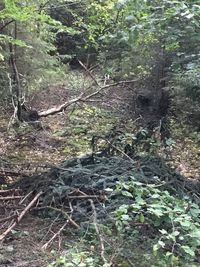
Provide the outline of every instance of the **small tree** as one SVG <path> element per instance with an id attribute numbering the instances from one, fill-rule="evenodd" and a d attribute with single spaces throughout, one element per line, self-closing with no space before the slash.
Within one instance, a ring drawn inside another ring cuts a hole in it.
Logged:
<path id="1" fill-rule="evenodd" d="M 24 105 L 26 91 L 37 83 L 43 81 L 46 75 L 52 75 L 52 72 L 57 73 L 56 67 L 60 67 L 58 58 L 56 55 L 56 49 L 54 45 L 57 32 L 61 30 L 70 30 L 66 27 L 63 27 L 61 23 L 51 18 L 48 14 L 48 10 L 47 6 L 51 4 L 51 1 L 28 1 L 4 0 L 1 3 L 2 10 L 0 12 L 0 39 L 1 55 L 0 59 L 3 63 L 1 68 L 4 70 L 3 79 L 4 83 L 1 87 L 1 92 L 3 91 L 2 88 L 5 84 L 7 89 L 10 88 L 6 93 L 12 97 L 12 101 L 15 108 L 15 113 L 20 121 L 24 120 L 22 116 Z"/>

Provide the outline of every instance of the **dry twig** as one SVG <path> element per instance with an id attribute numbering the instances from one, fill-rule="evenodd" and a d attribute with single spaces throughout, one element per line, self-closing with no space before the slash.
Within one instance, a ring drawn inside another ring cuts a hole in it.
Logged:
<path id="1" fill-rule="evenodd" d="M 65 223 L 53 236 L 49 241 L 42 246 L 42 249 L 45 250 L 48 248 L 51 243 L 56 237 L 60 235 L 60 234 L 66 226 L 68 223 L 68 221 L 66 222 Z"/>
<path id="2" fill-rule="evenodd" d="M 105 250 L 104 241 L 102 236 L 99 230 L 97 220 L 97 214 L 94 203 L 92 199 L 89 199 L 93 212 L 93 222 L 95 229 L 97 235 L 99 239 L 101 251 L 100 254 L 102 259 L 104 263 L 104 264 L 108 264 L 108 262 L 106 258 L 105 257 Z"/>
<path id="3" fill-rule="evenodd" d="M 3 223 L 12 219 L 16 219 L 17 218 L 17 214 L 13 214 L 15 215 L 12 215 L 2 219 L 0 219 L 0 223 Z"/>
<path id="4" fill-rule="evenodd" d="M 3 196 L 11 194 L 15 194 L 13 195 L 21 193 L 21 189 L 10 189 L 8 190 L 0 190 L 0 195 Z"/>
<path id="5" fill-rule="evenodd" d="M 67 217 L 68 222 L 69 222 L 75 227 L 78 229 L 80 229 L 80 227 L 70 216 L 69 214 L 68 216 L 68 213 L 61 209 L 59 209 L 55 207 L 49 206 L 44 206 L 46 207 L 42 207 L 36 208 L 36 210 L 45 209 L 51 209 L 62 214 L 66 219 Z"/>
<path id="6" fill-rule="evenodd" d="M 42 191 L 38 193 L 33 199 L 20 214 L 16 219 L 6 231 L 0 235 L 0 241 L 2 241 L 10 232 L 17 224 L 18 223 L 19 223 L 27 212 L 28 212 L 38 199 L 43 193 Z"/>
<path id="7" fill-rule="evenodd" d="M 101 92 L 108 88 L 120 85 L 134 83 L 138 81 L 138 79 L 124 81 L 120 81 L 115 83 L 104 85 L 103 86 L 99 84 L 95 77 L 93 75 L 90 70 L 87 69 L 85 65 L 81 62 L 79 62 L 84 69 L 87 73 L 92 79 L 99 88 L 98 90 L 90 94 L 87 95 L 86 96 L 84 91 L 80 93 L 80 95 L 64 103 L 59 106 L 56 106 L 47 110 L 39 112 L 38 113 L 39 117 L 47 117 L 47 116 L 56 114 L 63 111 L 67 108 L 73 104 L 77 104 L 79 102 L 86 102 L 95 101 L 91 99 L 91 98 L 101 94 Z"/>
<path id="8" fill-rule="evenodd" d="M 6 201 L 10 200 L 19 199 L 23 198 L 25 196 L 8 196 L 4 197 L 0 197 L 0 201 Z"/>

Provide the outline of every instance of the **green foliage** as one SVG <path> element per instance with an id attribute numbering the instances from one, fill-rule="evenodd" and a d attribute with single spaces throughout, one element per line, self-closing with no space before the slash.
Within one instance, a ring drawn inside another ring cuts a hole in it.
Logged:
<path id="1" fill-rule="evenodd" d="M 91 250 L 92 251 L 90 251 L 85 248 L 78 246 L 80 247 L 73 247 L 69 249 L 66 250 L 64 254 L 59 257 L 52 263 L 47 266 L 50 267 L 58 267 L 62 265 L 64 267 L 73 267 L 77 266 L 84 267 L 95 267 L 100 266 L 105 267 L 109 267 L 109 265 L 101 265 L 100 260 L 100 259 L 96 253 Z"/>
<path id="2" fill-rule="evenodd" d="M 185 96 L 184 95 L 196 102 L 200 102 L 200 74 L 199 76 L 200 70 L 200 64 L 198 61 L 194 61 L 187 64 L 186 65 L 185 70 L 180 71 L 177 71 L 174 77 L 174 85 L 177 86 L 177 90 L 180 91 L 180 87 L 182 89 L 183 93 L 182 95 Z"/>
<path id="3" fill-rule="evenodd" d="M 106 132 L 109 132 L 113 125 L 116 121 L 116 119 L 112 117 L 111 113 L 102 109 L 86 105 L 80 109 L 77 109 L 72 112 L 68 120 L 66 125 L 63 130 L 55 133 L 55 136 L 63 136 L 61 137 L 67 136 L 67 141 L 65 146 L 64 151 L 67 155 L 79 155 L 85 153 L 91 153 L 91 141 L 93 136 L 105 135 Z M 101 143 L 101 149 L 105 145 L 105 141 Z"/>
<path id="4" fill-rule="evenodd" d="M 197 55 L 199 50 L 199 24 L 200 10 L 198 1 L 171 1 L 167 0 L 157 1 L 134 1 L 108 0 L 104 1 L 94 0 L 96 1 L 85 0 L 82 4 L 83 16 L 79 12 L 74 18 L 74 26 L 82 32 L 82 46 L 93 48 L 99 55 L 99 59 L 103 66 L 105 71 L 113 76 L 118 75 L 125 78 L 137 75 L 142 77 L 150 74 L 152 68 L 160 61 L 165 60 L 165 64 L 172 72 L 178 67 L 182 67 L 182 62 L 192 54 Z M 188 63 L 193 61 L 189 60 Z"/>
<path id="5" fill-rule="evenodd" d="M 68 251 L 67 251 L 65 255 L 61 256 L 53 263 L 47 266 L 50 267 L 58 267 L 62 265 L 64 267 L 72 267 L 76 266 L 83 267 L 92 267 L 101 266 L 97 263 L 99 262 L 98 256 L 97 258 L 93 252 L 84 251 L 80 251 L 77 249 L 72 249 Z M 110 266 L 106 266 L 104 267 L 108 267 Z"/>
<path id="6" fill-rule="evenodd" d="M 120 233 L 121 233 L 125 236 L 132 231 L 133 227 L 138 224 L 143 225 L 147 225 L 156 231 L 156 236 L 155 240 L 156 242 L 153 246 L 153 255 L 157 258 L 158 262 L 162 260 L 165 264 L 162 266 L 169 266 L 173 264 L 189 264 L 189 262 L 194 262 L 196 256 L 195 255 L 200 244 L 200 237 L 199 233 L 200 225 L 200 211 L 199 206 L 186 197 L 182 199 L 172 195 L 167 191 L 162 191 L 159 184 L 146 184 L 139 182 L 133 177 L 129 183 L 119 182 L 117 185 L 116 192 L 124 196 L 128 199 L 133 200 L 132 204 L 124 204 L 117 209 L 115 213 L 116 225 Z"/>
<path id="7" fill-rule="evenodd" d="M 64 74 L 64 69 L 60 63 L 56 53 L 55 41 L 57 32 L 60 31 L 70 31 L 70 28 L 64 26 L 59 22 L 50 17 L 47 10 L 43 9 L 43 6 L 47 7 L 52 2 L 40 1 L 23 1 L 5 0 L 2 5 L 3 7 L 0 13 L 0 25 L 2 25 L 2 31 L 0 37 L 0 56 L 5 73 L 11 72 L 11 68 L 8 64 L 11 54 L 10 47 L 13 46 L 14 55 L 15 59 L 15 63 L 19 72 L 20 84 L 24 92 L 23 93 L 27 93 L 27 91 L 45 84 L 47 82 L 56 81 L 57 77 L 61 78 Z M 5 75 L 3 80 L 7 80 L 7 75 Z M 5 84 L 1 84 L 2 90 L 4 88 Z M 10 73 L 10 77 L 12 77 L 12 73 Z M 9 90 L 7 89 L 7 95 Z"/>

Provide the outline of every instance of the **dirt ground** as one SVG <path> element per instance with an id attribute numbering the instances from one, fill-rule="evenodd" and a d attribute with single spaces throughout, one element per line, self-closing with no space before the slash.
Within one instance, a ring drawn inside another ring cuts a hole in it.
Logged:
<path id="1" fill-rule="evenodd" d="M 60 236 L 47 250 L 43 250 L 42 247 L 53 235 L 59 228 L 59 223 L 54 224 L 51 220 L 42 219 L 31 215 L 27 215 L 17 227 L 12 232 L 5 240 L 0 246 L 0 267 L 44 267 L 51 263 L 55 257 L 55 256 L 59 254 L 59 251 L 64 243 L 67 239 L 65 235 Z"/>

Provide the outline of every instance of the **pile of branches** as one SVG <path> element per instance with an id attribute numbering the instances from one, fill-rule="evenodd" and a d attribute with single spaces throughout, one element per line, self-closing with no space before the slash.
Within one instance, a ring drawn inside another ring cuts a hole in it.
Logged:
<path id="1" fill-rule="evenodd" d="M 119 181 L 129 181 L 134 176 L 139 182 L 157 184 L 164 190 L 168 190 L 177 195 L 182 196 L 190 193 L 198 202 L 200 198 L 200 183 L 186 179 L 169 167 L 162 158 L 146 156 L 147 157 L 139 157 L 131 159 L 123 157 L 115 156 L 106 157 L 92 154 L 79 158 L 75 158 L 65 161 L 59 166 L 55 166 L 39 175 L 28 176 L 23 178 L 13 185 L 14 188 L 20 188 L 20 189 L 2 192 L 1 197 L 6 210 L 5 204 L 9 197 L 15 202 L 16 209 L 12 209 L 12 212 L 6 215 L 6 212 L 1 213 L 2 221 L 6 222 L 12 220 L 8 227 L 0 237 L 2 240 L 9 232 L 22 218 L 31 209 L 43 216 L 59 216 L 65 219 L 65 225 L 68 223 L 77 229 L 91 222 L 95 216 L 96 220 L 102 223 L 112 220 L 111 215 L 114 210 L 123 204 L 128 204 L 129 199 L 119 194 L 115 193 L 116 183 Z M 9 218 L 7 221 L 6 216 Z"/>
<path id="2" fill-rule="evenodd" d="M 164 159 L 157 157 L 149 157 L 151 156 L 139 157 L 131 160 L 128 158 L 116 156 L 105 157 L 96 155 L 89 155 L 79 158 L 75 158 L 65 161 L 59 166 L 55 166 L 49 171 L 35 176 L 24 178 L 17 182 L 14 186 L 20 187 L 26 193 L 33 191 L 37 193 L 42 191 L 43 195 L 38 206 L 38 210 L 47 209 L 59 209 L 64 210 L 67 214 L 73 212 L 73 217 L 75 221 L 80 222 L 88 221 L 92 212 L 88 199 L 92 199 L 95 203 L 99 218 L 105 219 L 107 214 L 116 209 L 116 203 L 120 204 L 118 198 L 115 202 L 116 196 L 112 193 L 108 193 L 107 188 L 115 190 L 117 181 L 121 181 L 125 182 L 130 180 L 134 176 L 138 181 L 146 183 L 161 184 L 161 188 L 166 189 L 175 194 L 182 196 L 186 194 L 191 194 L 194 198 L 199 199 L 200 183 L 185 178 L 177 173 L 171 167 L 166 164 Z"/>
<path id="3" fill-rule="evenodd" d="M 12 189 L 8 190 L 0 190 L 0 241 L 2 241 L 14 228 L 22 219 L 25 215 L 34 205 L 42 194 L 42 192 L 40 192 L 33 197 L 32 196 L 32 200 L 27 203 L 27 199 L 29 198 L 32 193 L 32 192 L 28 193 L 27 195 L 23 195 L 22 190 L 18 189 Z"/>

